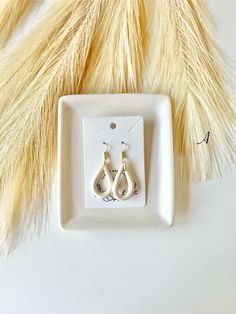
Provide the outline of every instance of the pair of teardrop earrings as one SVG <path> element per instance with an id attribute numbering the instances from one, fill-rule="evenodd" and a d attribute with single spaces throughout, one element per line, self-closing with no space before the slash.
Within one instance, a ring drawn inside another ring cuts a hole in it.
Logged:
<path id="1" fill-rule="evenodd" d="M 107 146 L 107 147 L 103 154 L 103 162 L 96 175 L 93 180 L 92 187 L 93 193 L 99 198 L 105 198 L 111 195 L 116 199 L 120 201 L 125 201 L 129 199 L 133 195 L 134 189 L 134 181 L 131 175 L 126 162 L 127 157 L 126 150 L 128 146 L 124 141 L 120 143 L 126 147 L 122 150 L 121 155 L 121 164 L 117 173 L 114 180 L 113 179 L 110 168 L 110 164 L 109 145 L 105 142 L 102 143 Z M 107 180 L 107 189 L 103 192 L 98 184 L 99 179 L 100 179 L 104 173 Z M 121 178 L 122 180 L 122 175 L 125 175 L 127 182 L 127 188 L 125 191 L 126 193 L 119 191 L 120 184 Z"/>

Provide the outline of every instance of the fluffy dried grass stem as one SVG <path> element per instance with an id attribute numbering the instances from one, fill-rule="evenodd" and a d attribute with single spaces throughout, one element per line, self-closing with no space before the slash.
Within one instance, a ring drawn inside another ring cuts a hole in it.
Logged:
<path id="1" fill-rule="evenodd" d="M 5 45 L 8 40 L 12 34 L 17 25 L 21 20 L 29 11 L 32 7 L 34 3 L 34 1 L 28 0 L 1 0 L 0 3 L 0 47 Z"/>

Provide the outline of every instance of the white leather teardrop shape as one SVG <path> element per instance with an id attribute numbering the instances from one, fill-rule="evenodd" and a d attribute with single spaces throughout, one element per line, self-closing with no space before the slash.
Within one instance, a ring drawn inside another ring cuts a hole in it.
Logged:
<path id="1" fill-rule="evenodd" d="M 98 173 L 96 175 L 93 180 L 92 187 L 93 193 L 99 198 L 104 198 L 112 194 L 112 190 L 113 180 L 111 173 L 110 174 L 108 163 L 106 162 L 107 163 L 103 163 L 99 169 Z M 99 180 L 100 179 L 101 179 L 103 172 L 105 175 L 105 177 L 107 181 L 107 189 L 104 191 L 100 191 L 98 188 L 97 184 Z"/>
<path id="2" fill-rule="evenodd" d="M 129 199 L 133 194 L 134 190 L 134 181 L 128 169 L 126 164 L 123 161 L 116 175 L 113 185 L 112 189 L 113 195 L 115 198 L 121 201 L 125 201 Z M 121 179 L 123 174 L 125 175 L 127 182 L 128 185 L 127 192 L 124 194 L 119 193 L 119 187 Z"/>

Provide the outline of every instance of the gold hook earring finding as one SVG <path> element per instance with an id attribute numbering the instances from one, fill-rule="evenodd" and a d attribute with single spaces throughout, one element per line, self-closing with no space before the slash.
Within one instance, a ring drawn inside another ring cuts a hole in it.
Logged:
<path id="1" fill-rule="evenodd" d="M 109 152 L 108 154 L 109 148 L 109 144 L 105 142 L 102 143 L 105 145 L 106 145 L 106 149 L 103 154 L 104 159 L 104 163 L 106 163 L 109 158 Z"/>
<path id="2" fill-rule="evenodd" d="M 127 156 L 126 151 L 128 147 L 127 142 L 126 144 L 123 140 L 121 143 L 123 145 L 125 145 L 125 147 L 121 153 L 121 161 L 124 162 L 124 160 L 125 160 Z"/>

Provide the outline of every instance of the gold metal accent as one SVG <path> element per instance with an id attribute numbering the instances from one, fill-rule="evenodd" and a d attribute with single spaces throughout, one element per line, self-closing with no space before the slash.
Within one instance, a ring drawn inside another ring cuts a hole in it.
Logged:
<path id="1" fill-rule="evenodd" d="M 124 151 L 122 151 L 121 154 L 121 160 L 124 160 L 127 156 L 126 152 Z"/>
<path id="2" fill-rule="evenodd" d="M 106 150 L 103 154 L 104 161 L 107 161 L 109 158 L 109 154 Z"/>

